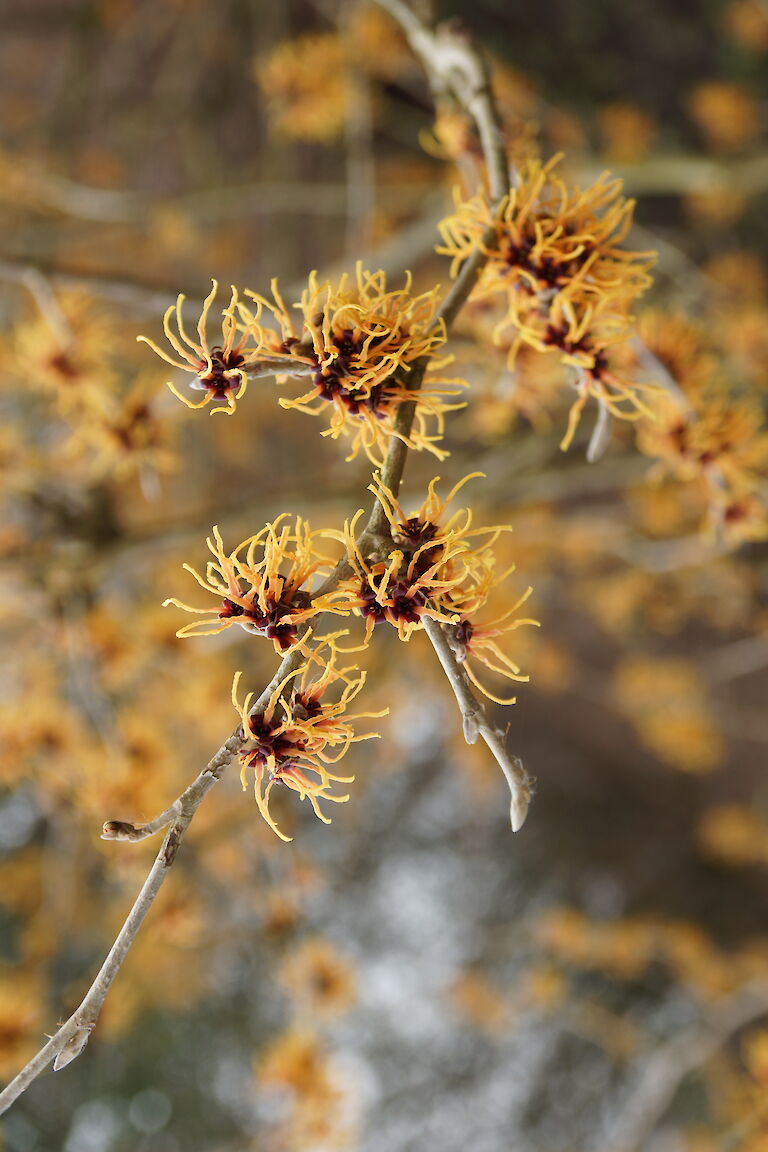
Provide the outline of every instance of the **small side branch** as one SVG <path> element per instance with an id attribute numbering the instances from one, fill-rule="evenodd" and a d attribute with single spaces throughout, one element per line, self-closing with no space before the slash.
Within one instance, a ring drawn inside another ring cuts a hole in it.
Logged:
<path id="1" fill-rule="evenodd" d="M 534 781 L 527 773 L 520 759 L 510 754 L 506 747 L 506 733 L 490 722 L 484 707 L 476 698 L 471 688 L 467 677 L 452 648 L 444 627 L 428 617 L 421 617 L 424 627 L 450 683 L 462 714 L 464 734 L 467 743 L 474 744 L 480 737 L 484 740 L 502 770 L 510 790 L 510 819 L 513 832 L 519 831 L 525 821 L 532 796 Z"/>
<path id="2" fill-rule="evenodd" d="M 488 68 L 481 54 L 474 49 L 468 36 L 456 22 L 442 24 L 434 31 L 428 28 L 403 0 L 378 0 L 379 4 L 400 24 L 414 53 L 422 60 L 436 98 L 445 92 L 450 92 L 475 122 L 483 151 L 491 197 L 496 202 L 509 192 L 509 170 L 502 122 L 494 101 Z"/>
<path id="3" fill-rule="evenodd" d="M 220 748 L 196 779 L 168 809 L 149 824 L 138 826 L 116 821 L 106 823 L 102 835 L 104 839 L 140 840 L 171 824 L 144 883 L 104 962 L 82 1001 L 75 1011 L 0 1094 L 0 1114 L 4 1113 L 53 1060 L 54 1070 L 62 1069 L 83 1051 L 96 1024 L 108 992 L 120 969 L 176 857 L 182 838 L 201 802 L 220 777 L 225 767 L 242 746 L 242 738 L 237 730 Z"/>

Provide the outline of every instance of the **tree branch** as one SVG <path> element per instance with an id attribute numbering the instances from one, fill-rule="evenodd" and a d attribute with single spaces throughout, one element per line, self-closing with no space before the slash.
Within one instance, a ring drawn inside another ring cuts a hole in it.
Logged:
<path id="1" fill-rule="evenodd" d="M 113 819 L 103 824 L 103 839 L 138 842 L 170 826 L 140 892 L 97 975 L 77 1009 L 0 1094 L 1 1115 L 52 1062 L 55 1070 L 66 1066 L 84 1050 L 110 988 L 175 859 L 180 843 L 200 804 L 246 741 L 237 728 L 189 787 L 164 811 L 143 826 Z M 378 0 L 402 25 L 414 49 L 423 61 L 436 91 L 450 90 L 474 119 L 481 139 L 493 200 L 498 204 L 509 191 L 509 176 L 501 123 L 493 101 L 486 66 L 465 35 L 452 26 L 444 26 L 434 33 L 427 29 L 401 0 Z M 488 722 L 483 707 L 474 698 L 440 625 L 425 619 L 423 623 L 454 689 L 464 717 L 465 737 L 473 743 L 480 735 L 490 747 L 508 781 L 512 795 L 511 818 L 515 831 L 523 824 L 531 793 L 531 783 L 520 761 L 506 753 L 503 734 Z M 416 401 L 400 404 L 395 423 L 396 436 L 391 439 L 381 476 L 382 482 L 397 496 L 403 475 L 416 408 Z M 487 258 L 480 248 L 464 264 L 434 321 L 449 327 L 472 292 Z M 390 540 L 390 529 L 379 500 L 375 501 L 368 524 L 359 541 L 360 547 L 380 547 L 382 538 Z M 271 681 L 252 706 L 251 713 L 263 709 L 277 686 L 301 664 L 302 653 L 295 649 L 284 658 Z M 351 571 L 346 554 L 314 595 L 319 596 L 333 589 Z M 430 358 L 426 357 L 413 364 L 405 384 L 414 393 L 421 387 Z M 254 365 L 253 375 L 271 374 L 285 362 L 273 365 Z"/>
<path id="2" fill-rule="evenodd" d="M 679 1088 L 685 1078 L 707 1063 L 734 1033 L 768 1013 L 768 986 L 763 981 L 741 988 L 729 999 L 715 1006 L 709 1016 L 699 1024 L 675 1036 L 653 1053 L 640 1070 L 636 1082 L 623 1107 L 610 1125 L 602 1146 L 614 1152 L 627 1152 L 641 1149 L 672 1103 Z"/>
<path id="3" fill-rule="evenodd" d="M 465 672 L 452 649 L 445 627 L 427 617 L 421 617 L 424 628 L 452 687 L 463 718 L 464 737 L 467 743 L 474 744 L 480 737 L 485 742 L 502 770 L 510 790 L 510 819 L 513 832 L 519 831 L 525 820 L 533 793 L 534 780 L 527 774 L 521 760 L 508 752 L 505 741 L 506 733 L 490 722 L 483 705 L 474 695 Z"/>
<path id="4" fill-rule="evenodd" d="M 182 838 L 202 800 L 220 777 L 224 769 L 244 741 L 236 731 L 219 749 L 203 771 L 163 816 L 165 823 L 173 821 L 139 894 L 98 973 L 80 1004 L 69 1018 L 0 1094 L 0 1114 L 4 1113 L 53 1060 L 55 1070 L 65 1067 L 83 1051 L 96 1024 L 106 996 L 126 957 L 130 948 L 174 861 Z"/>

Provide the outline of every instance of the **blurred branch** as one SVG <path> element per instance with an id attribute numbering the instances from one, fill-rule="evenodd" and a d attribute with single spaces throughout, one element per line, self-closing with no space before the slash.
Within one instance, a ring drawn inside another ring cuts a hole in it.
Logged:
<path id="1" fill-rule="evenodd" d="M 83 288 L 97 296 L 129 307 L 137 313 L 157 314 L 176 302 L 178 289 L 164 288 L 121 276 L 95 274 L 90 270 L 62 267 L 51 261 L 0 253 L 0 279 L 29 286 L 29 277 L 43 277 L 59 288 Z M 434 248 L 437 224 L 445 212 L 445 192 L 440 191 L 421 199 L 426 212 L 406 225 L 395 234 L 362 255 L 364 265 L 381 267 L 387 274 L 399 273 L 408 263 L 412 266 Z M 348 269 L 351 261 L 343 259 L 326 274 L 331 278 Z M 200 310 L 204 298 L 193 292 L 185 294 L 189 304 Z M 286 295 L 300 294 L 303 284 L 288 287 Z"/>
<path id="2" fill-rule="evenodd" d="M 30 276 L 43 276 L 56 286 L 84 288 L 96 295 L 130 307 L 138 312 L 156 313 L 175 303 L 177 292 L 117 276 L 95 274 L 90 271 L 79 271 L 75 269 L 58 267 L 55 263 L 37 259 L 28 259 L 11 254 L 0 254 L 0 279 L 29 286 Z"/>
<path id="3" fill-rule="evenodd" d="M 509 193 L 509 170 L 502 124 L 493 96 L 488 68 L 482 56 L 472 45 L 468 35 L 454 23 L 439 25 L 435 31 L 430 30 L 403 0 L 376 0 L 402 27 L 414 52 L 422 61 L 436 97 L 447 91 L 451 93 L 472 118 L 479 132 L 492 200 L 499 201 Z"/>
<path id="4" fill-rule="evenodd" d="M 703 156 L 670 154 L 648 158 L 633 164 L 620 164 L 615 166 L 617 175 L 621 176 L 628 191 L 634 195 L 707 193 L 726 190 L 747 195 L 759 193 L 768 188 L 768 153 L 740 159 L 725 161 Z M 596 168 L 586 172 L 586 178 L 591 181 L 597 174 Z"/>
<path id="5" fill-rule="evenodd" d="M 768 1013 L 768 984 L 759 983 L 744 988 L 727 1001 L 716 1006 L 705 1020 L 662 1045 L 650 1055 L 638 1074 L 637 1081 L 623 1108 L 610 1126 L 602 1147 L 614 1152 L 639 1151 L 671 1105 L 682 1082 L 692 1073 L 706 1064 L 731 1037 L 743 1027 Z"/>
<path id="6" fill-rule="evenodd" d="M 347 47 L 345 66 L 346 95 L 345 112 L 346 179 L 346 227 L 345 254 L 353 259 L 361 248 L 368 245 L 373 214 L 376 201 L 375 167 L 373 153 L 373 112 L 369 78 L 357 64 L 351 16 L 357 0 L 348 1 L 342 12 L 342 33 Z"/>
<path id="7" fill-rule="evenodd" d="M 217 186 L 171 195 L 145 195 L 132 191 L 99 188 L 75 182 L 56 174 L 35 168 L 16 174 L 15 198 L 27 209 L 30 205 L 94 223 L 146 225 L 147 215 L 152 213 L 175 212 L 186 214 L 198 221 L 210 222 L 238 217 L 281 214 L 342 217 L 347 210 L 349 183 L 327 181 L 309 185 L 290 182 L 259 182 L 230 186 Z M 407 185 L 385 183 L 377 187 L 378 194 L 393 208 L 404 209 L 415 206 L 420 198 L 420 190 Z M 360 95 L 355 86 L 356 100 L 353 110 L 355 118 L 363 114 L 370 133 L 370 112 L 358 106 Z M 6 199 L 12 199 L 6 190 Z"/>
<path id="8" fill-rule="evenodd" d="M 710 654 L 703 662 L 704 675 L 708 682 L 715 684 L 721 683 L 760 671 L 768 667 L 768 635 L 758 635 L 733 642 Z"/>

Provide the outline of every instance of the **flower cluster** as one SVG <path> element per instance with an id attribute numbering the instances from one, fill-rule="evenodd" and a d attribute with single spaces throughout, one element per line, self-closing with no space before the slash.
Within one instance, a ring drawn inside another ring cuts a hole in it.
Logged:
<path id="1" fill-rule="evenodd" d="M 100 419 L 110 412 L 117 386 L 116 374 L 103 350 L 115 346 L 116 325 L 88 294 L 78 291 L 69 291 L 54 295 L 46 293 L 38 301 L 38 315 L 16 327 L 11 365 L 26 384 L 40 391 L 52 400 L 59 415 L 73 424 Z"/>
<path id="2" fill-rule="evenodd" d="M 313 387 L 296 399 L 280 399 L 281 406 L 313 415 L 328 416 L 329 426 L 322 434 L 329 437 L 353 436 L 349 459 L 354 459 L 362 447 L 373 463 L 380 463 L 385 446 L 394 435 L 413 449 L 426 449 L 441 458 L 444 454 L 437 444 L 443 433 L 444 413 L 462 405 L 449 405 L 445 399 L 456 395 L 464 382 L 433 374 L 446 366 L 451 358 L 432 359 L 448 339 L 443 321 L 437 318 L 438 289 L 414 296 L 410 273 L 402 289 L 388 290 L 384 271 L 369 272 L 358 262 L 354 283 L 345 274 L 336 285 L 320 281 L 313 272 L 297 306 L 303 319 L 299 331 L 272 282 L 273 301 L 249 292 L 259 311 L 248 320 L 263 355 L 290 359 L 309 370 Z M 401 403 L 416 399 L 415 425 L 408 437 L 397 430 L 394 422 Z M 408 390 L 406 376 L 410 369 L 424 358 L 430 359 L 430 371 L 417 395 Z M 265 308 L 271 313 L 280 333 L 258 325 Z"/>
<path id="3" fill-rule="evenodd" d="M 472 529 L 472 511 L 463 508 L 441 524 L 446 507 L 467 481 L 482 473 L 468 475 L 454 487 L 443 501 L 436 493 L 437 477 L 430 483 L 426 500 L 408 517 L 392 492 L 378 481 L 371 486 L 381 504 L 390 525 L 394 547 L 384 559 L 373 561 L 363 556 L 353 533 L 358 516 L 345 526 L 344 541 L 357 576 L 351 589 L 356 607 L 365 620 L 367 640 L 378 623 L 387 622 L 397 629 L 400 640 L 408 641 L 415 630 L 422 628 L 425 617 L 451 627 L 450 640 L 473 683 L 489 698 L 506 704 L 480 683 L 471 667 L 475 660 L 510 680 L 524 681 L 529 678 L 496 646 L 497 637 L 533 620 L 511 619 L 532 590 L 528 589 L 511 610 L 492 622 L 480 624 L 475 615 L 485 606 L 493 589 L 513 570 L 496 575 L 493 545 L 507 526 Z"/>
<path id="4" fill-rule="evenodd" d="M 202 588 L 218 600 L 218 607 L 197 608 L 173 598 L 164 601 L 203 617 L 180 629 L 177 635 L 184 637 L 216 634 L 236 623 L 248 632 L 266 636 L 273 642 L 276 652 L 281 655 L 301 646 L 308 635 L 299 627 L 321 612 L 349 612 L 342 593 L 332 592 L 312 598 L 308 589 L 313 577 L 319 573 L 328 573 L 332 565 L 330 559 L 318 551 L 317 540 L 322 533 L 313 532 L 307 522 L 297 516 L 294 528 L 290 526 L 285 513 L 227 553 L 217 526 L 206 543 L 214 558 L 208 562 L 204 577 L 188 564 L 184 565 Z"/>
<path id="5" fill-rule="evenodd" d="M 496 330 L 496 340 L 505 342 L 510 329 L 509 362 L 512 367 L 522 345 L 557 354 L 562 363 L 573 368 L 577 393 L 562 448 L 569 446 L 588 398 L 592 395 L 607 413 L 631 420 L 648 411 L 640 394 L 645 386 L 625 380 L 615 360 L 615 349 L 626 341 L 630 331 L 630 306 L 650 285 L 651 254 L 626 250 L 621 245 L 631 225 L 633 203 L 620 196 L 621 183 L 604 174 L 586 190 L 569 187 L 554 171 L 560 156 L 543 165 L 533 160 L 524 165 L 515 188 L 496 210 L 484 194 L 457 203 L 456 211 L 439 225 L 444 242 L 437 250 L 452 258 L 452 274 L 478 248 L 489 257 L 476 292 L 481 297 L 504 297 L 506 311 Z"/>
<path id="6" fill-rule="evenodd" d="M 734 398 L 716 388 L 694 395 L 685 406 L 671 397 L 656 405 L 654 421 L 643 421 L 638 429 L 638 446 L 645 454 L 658 458 L 662 469 L 678 480 L 700 484 L 708 509 L 710 525 L 732 544 L 768 537 L 768 509 L 766 505 L 764 480 L 768 467 L 768 437 L 761 405 L 752 398 Z"/>
<path id="7" fill-rule="evenodd" d="M 349 799 L 347 794 L 338 795 L 331 790 L 336 783 L 351 783 L 354 777 L 336 775 L 331 769 L 347 752 L 352 743 L 378 737 L 377 733 L 356 735 L 352 726 L 354 719 L 381 717 L 385 712 L 346 715 L 348 706 L 361 690 L 367 675 L 352 668 L 336 668 L 336 649 L 330 642 L 328 659 L 324 661 L 319 645 L 308 660 L 279 683 L 263 709 L 252 708 L 253 694 L 248 694 L 241 705 L 236 697 L 241 673 L 236 673 L 231 698 L 242 719 L 241 733 L 246 743 L 240 757 L 243 788 L 249 787 L 249 771 L 253 769 L 255 798 L 262 816 L 282 840 L 290 840 L 278 827 L 269 811 L 270 796 L 275 783 L 281 783 L 309 800 L 316 815 L 326 824 L 330 822 L 319 806 L 320 799 L 342 804 Z M 339 680 L 345 685 L 335 702 L 322 700 L 326 693 Z"/>
<path id="8" fill-rule="evenodd" d="M 354 115 L 358 76 L 362 71 L 368 77 L 389 83 L 403 72 L 405 58 L 401 38 L 393 21 L 369 6 L 355 7 L 346 13 L 343 34 L 335 32 L 313 32 L 280 42 L 265 56 L 259 56 L 254 62 L 253 75 L 263 94 L 270 128 L 276 137 L 329 144 L 342 135 L 349 116 Z"/>
<path id="9" fill-rule="evenodd" d="M 83 291 L 65 291 L 55 294 L 34 283 L 38 315 L 17 325 L 8 365 L 12 377 L 22 382 L 25 395 L 32 389 L 45 397 L 47 413 L 54 409 L 66 433 L 46 442 L 45 453 L 50 468 L 50 453 L 61 449 L 61 460 L 69 475 L 100 482 L 125 480 L 138 474 L 146 492 L 152 492 L 155 473 L 172 470 L 175 463 L 170 430 L 155 404 L 157 388 L 155 378 L 144 375 L 134 378 L 130 364 L 123 361 L 118 368 L 113 350 L 118 342 L 118 325 L 99 303 Z M 27 464 L 31 454 L 25 453 Z"/>
<path id="10" fill-rule="evenodd" d="M 183 295 L 165 312 L 164 331 L 175 355 L 169 355 L 150 339 L 139 337 L 167 362 L 194 375 L 190 387 L 205 394 L 196 404 L 169 382 L 168 386 L 188 407 L 200 408 L 216 400 L 225 404 L 212 410 L 233 413 L 251 375 L 275 373 L 282 383 L 289 376 L 310 376 L 313 387 L 298 398 L 279 400 L 283 407 L 330 418 L 324 437 L 352 436 L 351 460 L 363 449 L 374 464 L 380 462 L 390 438 L 399 437 L 410 449 L 427 449 L 440 458 L 446 453 L 437 445 L 443 434 L 445 413 L 463 405 L 446 402 L 463 388 L 463 381 L 433 374 L 449 364 L 451 357 L 434 358 L 447 339 L 444 322 L 437 318 L 438 289 L 414 296 L 410 273 L 403 288 L 388 291 L 384 271 L 368 272 L 358 263 L 354 284 L 345 274 L 336 285 L 319 281 L 314 271 L 297 305 L 302 321 L 296 324 L 274 281 L 271 300 L 247 290 L 253 307 L 246 307 L 233 286 L 230 302 L 223 311 L 221 342 L 211 345 L 207 333 L 207 318 L 218 287 L 215 280 L 197 325 L 197 342 L 188 335 L 182 317 Z M 416 405 L 415 421 L 408 436 L 396 427 L 396 415 L 401 404 L 412 399 Z M 429 360 L 430 371 L 417 394 L 408 389 L 407 375 L 418 361 Z"/>

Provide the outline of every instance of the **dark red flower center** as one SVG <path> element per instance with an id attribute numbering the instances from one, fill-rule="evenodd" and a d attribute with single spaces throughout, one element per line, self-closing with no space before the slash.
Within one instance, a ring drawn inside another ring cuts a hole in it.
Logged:
<path id="1" fill-rule="evenodd" d="M 242 382 L 242 373 L 241 368 L 246 359 L 239 353 L 231 350 L 226 355 L 221 347 L 217 346 L 210 350 L 210 369 L 198 376 L 197 381 L 216 399 L 226 399 L 230 392 L 239 388 Z"/>
<path id="2" fill-rule="evenodd" d="M 340 401 L 352 416 L 359 416 L 365 409 L 382 419 L 394 400 L 393 390 L 381 382 L 363 391 L 354 386 L 354 381 L 350 376 L 353 366 L 352 361 L 354 356 L 361 356 L 366 337 L 355 337 L 352 329 L 345 329 L 331 336 L 331 341 L 339 353 L 332 362 L 322 367 L 318 364 L 314 374 L 314 381 L 319 390 L 319 396 L 326 401 Z M 384 337 L 373 337 L 369 345 L 368 356 L 375 347 Z"/>
<path id="3" fill-rule="evenodd" d="M 288 614 L 305 610 L 310 605 L 310 596 L 305 592 L 299 589 L 290 596 L 278 601 L 267 597 L 267 608 L 264 612 L 257 603 L 247 607 L 225 597 L 218 615 L 220 619 L 230 619 L 241 618 L 248 623 L 250 629 L 278 642 L 281 650 L 285 651 L 293 645 L 297 636 L 297 626 L 294 622 L 281 620 Z"/>
<path id="4" fill-rule="evenodd" d="M 275 721 L 267 721 L 262 713 L 255 713 L 248 717 L 248 740 L 255 745 L 244 753 L 245 762 L 251 767 L 262 768 L 266 766 L 270 757 L 274 757 L 276 763 L 272 771 L 273 776 L 277 776 L 281 768 L 285 768 L 290 758 L 305 751 L 305 742 L 291 739 L 286 732 L 277 731 L 282 725 Z"/>

